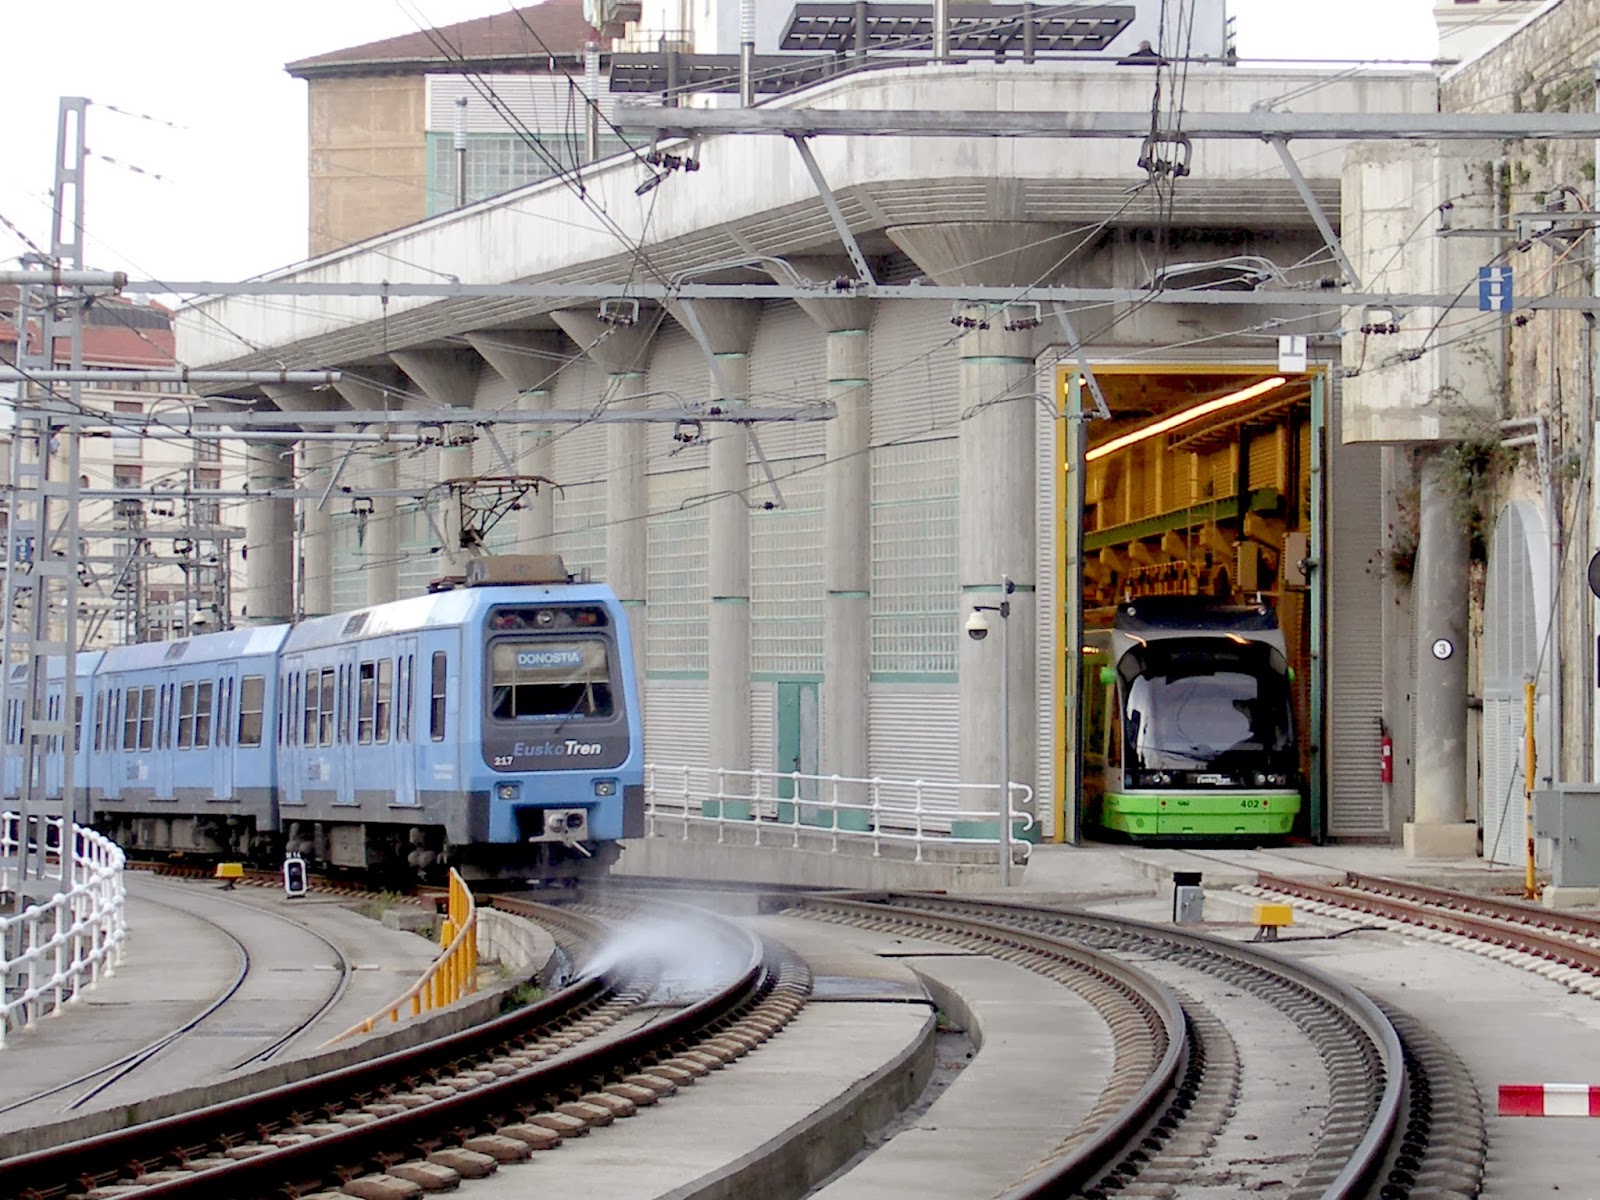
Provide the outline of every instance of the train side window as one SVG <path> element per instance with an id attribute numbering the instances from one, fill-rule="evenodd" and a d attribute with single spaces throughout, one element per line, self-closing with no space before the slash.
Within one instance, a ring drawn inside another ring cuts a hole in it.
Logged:
<path id="1" fill-rule="evenodd" d="M 321 697 L 320 704 L 320 745 L 325 746 L 333 745 L 336 684 L 335 672 L 333 668 L 325 668 L 321 671 L 320 688 Z"/>
<path id="2" fill-rule="evenodd" d="M 264 704 L 264 676 L 250 675 L 242 678 L 239 694 L 239 711 L 237 744 L 243 746 L 259 746 L 261 742 Z"/>
<path id="3" fill-rule="evenodd" d="M 339 729 L 338 740 L 342 743 L 352 743 L 357 710 L 357 699 L 355 683 L 356 672 L 353 665 L 348 664 L 340 668 L 343 697 L 339 709 Z"/>
<path id="4" fill-rule="evenodd" d="M 398 660 L 397 675 L 397 726 L 396 737 L 398 741 L 409 741 L 411 737 L 413 693 L 412 684 L 413 660 L 412 655 L 404 655 Z"/>
<path id="5" fill-rule="evenodd" d="M 157 721 L 158 688 L 153 687 L 140 688 L 140 700 L 138 718 L 138 749 L 149 751 L 152 747 Z"/>
<path id="6" fill-rule="evenodd" d="M 196 749 L 203 749 L 209 747 L 211 739 L 214 686 L 213 681 L 202 681 L 197 686 L 197 697 L 193 745 Z"/>
<path id="7" fill-rule="evenodd" d="M 430 733 L 431 740 L 437 742 L 444 741 L 447 691 L 447 654 L 441 650 L 433 653 L 431 678 Z"/>
<path id="8" fill-rule="evenodd" d="M 158 690 L 158 717 L 155 740 L 155 749 L 170 748 L 173 719 L 173 705 L 170 685 L 162 684 Z"/>
<path id="9" fill-rule="evenodd" d="M 194 743 L 195 709 L 196 700 L 194 683 L 188 682 L 181 685 L 178 716 L 177 747 L 181 749 L 193 748 Z"/>
<path id="10" fill-rule="evenodd" d="M 378 744 L 388 743 L 390 737 L 391 691 L 393 661 L 386 658 L 375 663 L 376 672 L 374 710 L 375 739 Z"/>
<path id="11" fill-rule="evenodd" d="M 138 726 L 140 703 L 140 689 L 132 688 L 126 692 L 124 707 L 124 727 L 123 750 L 133 750 L 137 748 L 138 740 Z"/>
<path id="12" fill-rule="evenodd" d="M 317 743 L 318 724 L 318 703 L 320 694 L 317 684 L 317 672 L 305 672 L 302 695 L 304 718 L 302 724 L 302 734 L 301 745 L 314 747 Z"/>
<path id="13" fill-rule="evenodd" d="M 219 706 L 219 716 L 217 732 L 219 745 L 225 745 L 230 744 L 232 727 L 232 712 L 235 687 L 232 676 L 224 680 L 222 701 Z"/>
<path id="14" fill-rule="evenodd" d="M 74 735 L 73 748 L 75 753 L 82 749 L 83 718 L 84 706 L 84 697 L 80 694 L 75 697 Z"/>
<path id="15" fill-rule="evenodd" d="M 377 719 L 377 663 L 370 661 L 364 661 L 359 664 L 359 682 L 358 695 L 359 705 L 357 726 L 358 742 L 364 745 L 372 744 L 375 739 L 375 727 Z"/>
<path id="16" fill-rule="evenodd" d="M 96 690 L 94 703 L 93 718 L 94 727 L 93 748 L 97 752 L 103 750 L 104 734 L 105 701 L 106 697 L 104 692 Z"/>

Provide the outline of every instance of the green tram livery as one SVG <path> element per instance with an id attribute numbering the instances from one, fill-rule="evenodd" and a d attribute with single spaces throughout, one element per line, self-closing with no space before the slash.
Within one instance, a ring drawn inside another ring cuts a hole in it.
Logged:
<path id="1" fill-rule="evenodd" d="M 1108 628 L 1086 628 L 1084 663 L 1084 808 L 1087 824 L 1106 836 L 1144 841 L 1258 841 L 1284 837 L 1292 830 L 1302 802 L 1291 687 L 1294 677 L 1276 614 L 1267 605 L 1221 606 L 1188 597 L 1146 597 L 1118 605 Z"/>

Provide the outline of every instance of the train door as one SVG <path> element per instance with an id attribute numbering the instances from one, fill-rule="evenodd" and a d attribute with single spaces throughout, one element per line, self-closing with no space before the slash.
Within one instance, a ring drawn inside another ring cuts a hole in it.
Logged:
<path id="1" fill-rule="evenodd" d="M 238 675 L 237 667 L 231 664 L 220 667 L 215 689 L 215 717 L 212 723 L 213 744 L 211 753 L 213 798 L 219 800 L 229 800 L 233 798 L 235 784 L 236 722 L 233 711 Z"/>
<path id="2" fill-rule="evenodd" d="M 338 716 L 333 753 L 338 781 L 335 789 L 335 804 L 351 805 L 356 804 L 355 751 L 359 718 L 357 688 L 358 655 L 353 652 L 350 661 L 340 664 L 337 669 Z"/>
<path id="3" fill-rule="evenodd" d="M 167 670 L 162 673 L 158 694 L 158 720 L 152 756 L 152 777 L 154 781 L 156 799 L 169 800 L 174 798 L 174 748 L 176 740 L 178 685 L 175 671 Z"/>
<path id="4" fill-rule="evenodd" d="M 395 715 L 393 744 L 394 756 L 394 805 L 413 806 L 418 804 L 416 781 L 418 745 L 415 735 L 417 638 L 409 637 L 400 639 L 398 656 L 395 665 L 393 706 Z"/>
<path id="5" fill-rule="evenodd" d="M 298 806 L 304 804 L 303 786 L 306 767 L 306 757 L 302 749 L 308 732 L 305 725 L 306 689 L 303 658 L 299 655 L 284 660 L 284 670 L 279 682 L 280 708 L 282 716 L 282 735 L 278 748 L 280 801 L 283 806 Z"/>

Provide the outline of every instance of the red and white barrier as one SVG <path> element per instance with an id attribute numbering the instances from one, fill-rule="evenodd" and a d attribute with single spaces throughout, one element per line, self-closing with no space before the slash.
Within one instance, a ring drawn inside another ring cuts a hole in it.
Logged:
<path id="1" fill-rule="evenodd" d="M 1581 1084 L 1534 1084 L 1530 1085 L 1500 1085 L 1499 1090 L 1498 1114 L 1502 1116 L 1564 1116 L 1593 1117 L 1600 1116 L 1600 1087 Z"/>

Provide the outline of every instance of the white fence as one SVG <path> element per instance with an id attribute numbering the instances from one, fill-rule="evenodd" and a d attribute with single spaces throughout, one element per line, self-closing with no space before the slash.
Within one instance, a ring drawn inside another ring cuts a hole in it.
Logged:
<path id="1" fill-rule="evenodd" d="M 16 913 L 9 908 L 0 911 L 0 1048 L 9 1032 L 55 1011 L 112 972 L 121 959 L 125 935 L 124 854 L 114 843 L 90 830 L 76 828 L 70 867 L 70 885 L 53 897 Z M 16 861 L 20 831 L 16 814 L 0 812 L 0 864 Z M 0 890 L 17 887 L 13 873 L 0 880 Z M 45 856 L 54 858 L 55 878 L 61 879 L 59 849 Z M 45 821 L 59 843 L 59 820 Z"/>
<path id="2" fill-rule="evenodd" d="M 828 776 L 758 770 L 732 771 L 685 765 L 647 764 L 645 768 L 646 836 L 687 838 L 693 825 L 717 826 L 719 842 L 726 840 L 728 829 L 753 830 L 753 844 L 798 845 L 839 851 L 849 846 L 870 844 L 875 858 L 890 844 L 909 845 L 920 863 L 933 846 L 994 845 L 999 855 L 998 784 L 974 785 L 938 781 Z M 1018 851 L 1025 856 L 1035 819 L 1029 810 L 1034 794 L 1028 785 L 1010 783 L 1010 822 Z"/>

